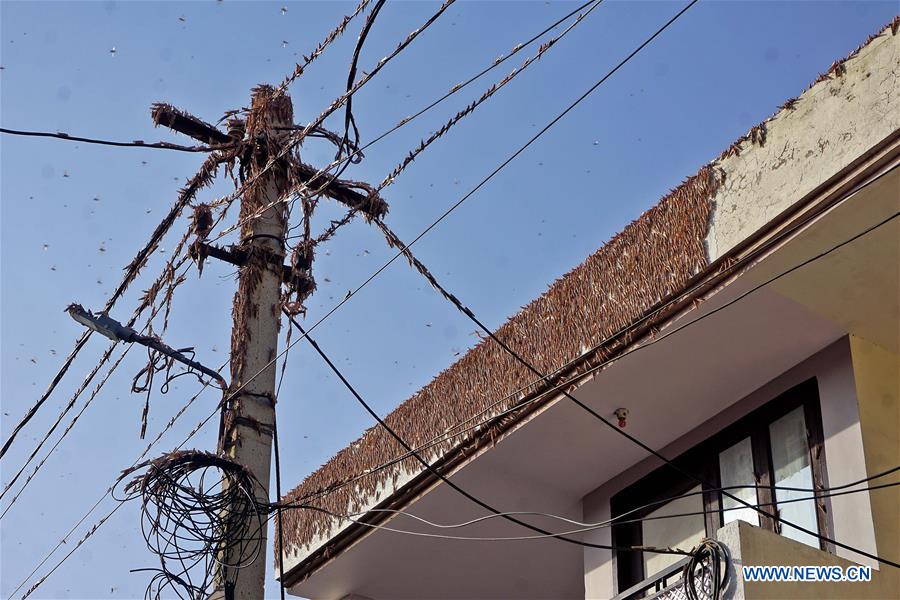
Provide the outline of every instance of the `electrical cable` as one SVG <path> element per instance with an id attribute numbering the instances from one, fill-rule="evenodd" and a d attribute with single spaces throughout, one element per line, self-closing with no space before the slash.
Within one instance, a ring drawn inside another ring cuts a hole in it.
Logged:
<path id="1" fill-rule="evenodd" d="M 403 447 L 426 469 L 457 492 L 482 508 L 498 515 L 502 512 L 457 485 L 442 474 L 423 458 L 379 416 L 355 389 L 319 346 L 293 317 L 289 317 L 290 321 L 309 343 L 359 403 L 378 423 L 381 427 Z M 664 554 L 686 555 L 686 551 L 675 549 L 649 546 L 629 547 L 620 547 L 586 542 L 555 534 L 509 515 L 501 515 L 504 519 L 541 534 L 559 539 L 568 543 L 586 547 L 615 550 L 636 550 Z"/>
<path id="2" fill-rule="evenodd" d="M 459 541 L 492 542 L 523 541 L 546 539 L 563 535 L 567 536 L 576 535 L 610 527 L 616 525 L 707 515 L 709 511 L 696 511 L 629 519 L 614 518 L 597 523 L 582 523 L 578 528 L 553 533 L 522 536 L 467 536 L 449 535 L 407 530 L 367 522 L 357 518 L 370 513 L 381 513 L 408 517 L 428 526 L 441 529 L 453 529 L 465 527 L 491 519 L 509 516 L 541 516 L 579 525 L 577 521 L 555 514 L 536 511 L 511 511 L 493 514 L 461 523 L 449 524 L 439 524 L 402 510 L 384 509 L 375 509 L 346 514 L 338 513 L 315 505 L 291 503 L 280 508 L 287 509 L 304 509 L 323 513 L 338 519 L 347 520 L 371 528 L 420 537 Z M 862 489 L 814 495 L 783 501 L 777 504 L 812 501 L 819 499 L 892 488 L 900 486 L 900 481 L 866 487 Z M 663 502 L 675 500 L 686 496 L 677 496 L 663 500 Z M 744 509 L 738 507 L 723 509 L 724 512 Z M 758 504 L 758 506 L 775 506 L 775 502 Z"/>
<path id="3" fill-rule="evenodd" d="M 879 473 L 841 486 L 816 488 L 783 486 L 739 485 L 719 487 L 710 490 L 692 491 L 655 500 L 629 510 L 615 517 L 597 522 L 583 522 L 556 514 L 537 511 L 510 511 L 500 514 L 491 514 L 461 522 L 447 524 L 434 522 L 403 510 L 377 508 L 346 514 L 334 513 L 338 518 L 352 519 L 371 513 L 380 513 L 407 517 L 431 527 L 439 529 L 458 529 L 495 519 L 504 515 L 521 516 L 541 516 L 577 526 L 579 528 L 559 533 L 566 535 L 571 535 L 610 527 L 616 525 L 638 523 L 649 521 L 707 515 L 711 511 L 703 510 L 633 518 L 626 517 L 670 502 L 703 494 L 709 492 L 718 493 L 724 490 L 745 489 L 773 489 L 777 491 L 794 491 L 808 493 L 809 496 L 756 504 L 759 506 L 773 506 L 841 496 L 890 488 L 900 486 L 900 481 L 874 485 L 852 490 L 847 489 L 888 476 L 900 470 L 900 465 Z M 321 508 L 304 502 L 280 503 L 271 507 L 270 511 L 293 509 L 311 509 L 316 510 Z M 540 539 L 548 536 L 509 537 L 501 540 L 509 540 Z M 745 509 L 741 507 L 731 507 L 713 511 L 723 513 Z M 485 538 L 464 538 L 478 541 Z M 496 540 L 502 538 L 490 538 Z"/>
<path id="4" fill-rule="evenodd" d="M 121 477 L 117 478 L 107 490 L 61 539 L 45 556 L 11 594 L 18 592 L 66 541 L 112 492 L 116 484 L 120 481 Z M 207 380 L 198 392 L 189 399 L 169 421 L 166 425 L 146 447 L 129 468 L 133 468 L 143 460 L 149 452 L 185 413 L 206 389 L 211 384 Z M 211 417 L 207 417 L 200 425 L 194 428 L 187 437 L 175 450 L 179 449 L 190 440 Z M 95 531 L 99 526 L 99 524 L 90 530 Z M 218 408 L 211 414 L 214 415 L 218 413 Z M 55 571 L 64 559 L 52 570 Z M 109 513 L 101 522 L 113 514 Z M 225 362 L 218 369 L 224 368 Z M 118 510 L 118 503 L 113 511 Z M 50 576 L 51 572 L 45 578 Z"/>
<path id="5" fill-rule="evenodd" d="M 565 389 L 560 389 L 561 394 L 611 429 L 654 456 L 681 475 L 697 482 L 706 487 L 712 487 L 705 480 L 682 468 L 665 457 L 659 452 L 605 418 Z M 900 569 L 900 564 L 845 544 L 786 520 L 779 516 L 767 512 L 726 491 L 722 493 L 742 505 L 783 524 L 835 545 Z M 499 338 L 476 317 L 472 310 L 462 304 L 450 293 L 443 294 L 454 303 L 459 310 L 481 329 L 508 354 L 542 380 L 549 382 L 547 377 Z M 779 275 L 781 277 L 792 272 L 853 241 L 896 218 L 900 213 L 896 213 L 889 217 L 859 233 L 835 247 L 817 255 Z M 729 305 L 725 305 L 706 314 L 708 316 Z M 669 336 L 681 328 L 668 332 Z M 657 340 L 667 336 L 661 336 Z"/>
<path id="6" fill-rule="evenodd" d="M 280 501 L 281 497 L 281 464 L 278 438 L 277 417 L 277 403 L 280 398 L 280 392 L 285 376 L 288 358 L 288 353 L 286 352 L 283 359 L 281 372 L 275 395 L 276 400 L 275 409 L 273 412 L 273 443 L 275 470 L 276 494 L 276 502 Z M 276 511 L 277 522 L 276 526 L 278 535 L 277 539 L 279 551 L 279 555 L 274 557 L 278 564 L 279 576 L 279 587 L 281 600 L 285 600 L 284 573 L 283 557 L 280 553 L 284 546 L 283 534 L 282 511 L 280 507 Z M 290 340 L 293 329 L 289 327 L 286 333 L 286 345 L 290 345 Z"/>
<path id="7" fill-rule="evenodd" d="M 158 247 L 161 240 L 169 230 L 183 210 L 194 197 L 200 189 L 209 185 L 220 163 L 225 161 L 223 157 L 213 154 L 206 159 L 201 167 L 181 191 L 177 200 L 153 231 L 149 240 L 139 251 L 125 269 L 125 275 L 104 306 L 102 312 L 109 312 L 125 292 L 146 263 L 149 257 Z M 92 334 L 92 330 L 85 330 L 76 342 L 74 348 L 65 359 L 46 390 L 36 402 L 26 413 L 10 434 L 0 450 L 0 459 L 3 458 L 16 438 L 29 421 L 34 417 L 50 396 L 65 375 L 77 356 Z M 88 378 L 86 386 L 91 382 Z"/>
<path id="8" fill-rule="evenodd" d="M 147 143 L 140 140 L 135 140 L 131 142 L 125 142 L 83 137 L 73 136 L 63 132 L 48 132 L 19 130 L 7 128 L 0 128 L 0 133 L 19 136 L 55 138 L 70 141 L 109 146 L 122 147 L 134 147 L 154 149 L 163 149 L 194 153 L 207 152 L 213 152 L 228 149 L 236 148 L 237 144 L 213 145 L 200 145 L 188 146 L 166 142 Z"/>

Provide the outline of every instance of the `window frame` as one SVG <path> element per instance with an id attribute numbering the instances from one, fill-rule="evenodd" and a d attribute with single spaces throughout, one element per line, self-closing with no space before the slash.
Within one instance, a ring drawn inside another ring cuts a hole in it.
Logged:
<path id="1" fill-rule="evenodd" d="M 820 490 L 828 487 L 825 451 L 817 379 L 811 378 L 794 386 L 725 427 L 714 435 L 670 461 L 704 482 L 702 486 L 706 535 L 712 538 L 723 523 L 722 494 L 715 489 L 721 486 L 719 471 L 719 453 L 747 437 L 751 439 L 754 474 L 757 480 L 757 503 L 770 513 L 778 510 L 772 485 L 774 474 L 769 425 L 799 407 L 803 407 L 814 489 Z M 668 465 L 662 465 L 610 498 L 611 514 L 614 518 L 638 507 L 683 493 L 698 483 L 692 479 L 686 479 Z M 614 577 L 617 591 L 625 590 L 646 578 L 641 551 L 617 551 L 613 553 Z M 639 546 L 643 543 L 641 522 L 612 525 L 612 546 Z M 832 537 L 831 507 L 827 497 L 814 501 L 819 535 Z M 760 515 L 760 527 L 781 534 L 779 524 L 773 518 Z M 628 514 L 627 520 L 640 519 L 660 507 L 662 503 Z M 820 549 L 834 554 L 834 546 L 820 539 Z"/>

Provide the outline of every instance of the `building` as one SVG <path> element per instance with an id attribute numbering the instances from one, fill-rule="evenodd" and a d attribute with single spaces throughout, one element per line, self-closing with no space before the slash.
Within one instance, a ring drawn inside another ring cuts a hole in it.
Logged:
<path id="1" fill-rule="evenodd" d="M 849 486 L 900 465 L 900 217 L 900 39 L 897 19 L 685 182 L 507 322 L 496 333 L 549 378 L 542 381 L 487 339 L 386 417 L 390 425 L 452 483 L 503 511 L 541 512 L 591 524 L 618 518 L 616 524 L 570 535 L 583 545 L 545 537 L 514 541 L 472 541 L 399 534 L 385 529 L 478 538 L 536 535 L 519 525 L 497 517 L 456 529 L 437 529 L 391 509 L 447 525 L 489 515 L 408 456 L 381 428 L 372 428 L 286 496 L 340 515 L 358 514 L 354 521 L 311 510 L 287 510 L 284 527 L 284 578 L 291 594 L 317 599 L 366 598 L 627 598 L 663 590 L 660 597 L 684 597 L 679 577 L 684 556 L 633 551 L 639 545 L 690 549 L 705 536 L 719 539 L 727 550 L 732 574 L 726 598 L 885 598 L 900 590 L 900 570 L 871 557 L 900 561 L 900 494 L 897 487 L 867 489 L 898 479 L 896 474 Z M 744 581 L 739 567 L 750 565 L 860 565 L 873 567 L 869 583 L 763 583 Z M 591 415 L 584 406 L 615 424 L 621 407 L 628 410 L 621 430 L 675 462 L 678 472 Z M 543 515 L 518 515 L 520 519 L 556 533 L 580 526 Z M 734 495 L 818 536 L 762 515 L 717 490 L 725 486 Z"/>

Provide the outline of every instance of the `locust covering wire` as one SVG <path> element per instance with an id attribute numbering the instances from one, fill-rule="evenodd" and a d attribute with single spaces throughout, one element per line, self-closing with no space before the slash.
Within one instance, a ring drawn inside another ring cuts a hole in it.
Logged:
<path id="1" fill-rule="evenodd" d="M 177 271 L 186 261 L 185 257 L 175 266 L 171 262 L 178 254 L 179 245 L 163 273 L 145 294 L 140 304 L 128 322 L 129 327 L 134 326 L 142 313 L 149 307 L 151 312 L 142 331 L 152 330 L 152 322 L 164 306 L 168 314 L 175 287 L 184 281 L 183 275 L 176 276 Z M 37 444 L 24 463 L 0 493 L 0 498 L 4 497 L 15 484 L 68 414 L 75 406 L 80 396 L 88 387 L 93 379 L 111 357 L 119 342 L 113 342 L 104 353 L 99 361 L 75 391 L 50 428 Z M 55 443 L 26 479 L 23 485 L 0 515 L 0 520 L 6 515 L 55 450 L 71 431 L 81 416 L 99 394 L 107 382 L 122 362 L 130 347 L 130 345 L 111 366 L 92 391 L 88 398 Z M 155 304 L 157 293 L 166 281 L 170 287 L 166 295 L 166 301 L 161 307 Z"/>
<path id="2" fill-rule="evenodd" d="M 539 46 L 538 52 L 526 59 L 518 68 L 514 69 L 502 79 L 488 87 L 481 96 L 459 111 L 437 130 L 404 157 L 396 167 L 375 187 L 367 190 L 370 198 L 380 199 L 380 193 L 388 186 L 423 152 L 432 144 L 449 132 L 453 127 L 476 110 L 479 106 L 492 97 L 542 56 L 604 1 L 598 0 L 577 16 L 575 20 L 558 34 L 550 38 Z M 349 223 L 363 207 L 354 207 L 341 219 L 333 221 L 327 229 L 315 239 L 314 245 L 320 244 L 330 239 L 339 228 Z M 381 220 L 383 216 L 375 214 L 374 218 L 380 227 L 384 226 Z M 390 233 L 383 231 L 388 237 L 388 243 L 394 248 Z M 366 217 L 372 218 L 373 214 L 369 212 Z M 405 124 L 406 120 L 400 123 Z"/>
<path id="3" fill-rule="evenodd" d="M 261 534 L 264 530 L 267 507 L 258 505 L 254 495 L 254 486 L 259 484 L 244 466 L 217 455 L 195 450 L 181 450 L 142 463 L 122 473 L 123 478 L 137 471 L 142 471 L 124 486 L 125 497 L 116 499 L 123 501 L 141 498 L 142 533 L 148 548 L 159 557 L 160 567 L 136 570 L 153 572 L 144 599 L 153 600 L 172 594 L 191 600 L 205 600 L 219 566 L 233 567 L 225 572 L 232 572 L 261 558 L 263 550 Z M 222 564 L 225 555 L 238 557 L 233 564 Z"/>
<path id="4" fill-rule="evenodd" d="M 281 163 L 308 134 L 320 127 L 326 118 L 345 104 L 348 98 L 354 94 L 379 73 L 384 66 L 404 50 L 422 33 L 428 29 L 456 0 L 445 0 L 435 12 L 420 26 L 408 34 L 406 38 L 396 46 L 392 52 L 381 59 L 354 84 L 352 88 L 333 101 L 316 119 L 294 134 L 286 141 L 282 149 L 270 159 L 268 163 L 256 172 L 253 177 L 244 182 L 241 187 L 234 192 L 218 200 L 213 204 L 230 206 L 236 198 L 243 194 L 262 177 L 267 175 L 272 168 Z M 259 218 L 272 206 L 285 201 L 280 199 L 272 203 L 260 207 L 250 215 L 241 215 L 239 222 L 221 232 L 215 239 L 219 239 L 228 234 L 245 226 L 247 221 Z"/>
<path id="5" fill-rule="evenodd" d="M 226 154 L 216 153 L 209 156 L 198 171 L 181 191 L 177 200 L 152 233 L 148 242 L 143 246 L 125 269 L 125 274 L 122 280 L 104 306 L 102 313 L 110 311 L 135 279 L 150 257 L 156 250 L 160 242 L 187 206 L 201 189 L 211 184 L 219 165 L 227 160 Z M 16 426 L 0 450 L 0 459 L 4 456 L 20 432 L 37 413 L 58 385 L 91 335 L 91 330 L 85 330 L 76 342 L 73 349 L 66 358 L 46 390 Z M 83 387 L 87 386 L 96 373 L 95 369 L 88 377 Z M 101 362 L 108 360 L 109 355 L 105 354 Z"/>
<path id="6" fill-rule="evenodd" d="M 68 531 L 32 570 L 12 593 L 17 593 L 56 552 L 62 545 L 66 544 L 68 539 L 93 513 L 107 497 L 111 495 L 116 485 L 121 481 L 121 477 L 116 479 L 92 506 L 88 510 Z M 207 381 L 170 419 L 166 424 L 133 462 L 131 468 L 135 467 L 148 455 L 150 451 L 176 423 L 202 394 L 211 383 Z M 89 530 L 63 559 L 58 562 L 54 568 L 34 584 L 29 590 L 26 596 L 35 590 L 72 554 L 82 545 L 117 511 L 121 504 L 117 504 L 110 513 L 105 516 Z M 194 427 L 176 449 L 180 449 L 195 435 L 199 432 L 202 428 L 219 410 L 218 405 L 216 409 Z M 224 368 L 225 364 L 221 364 L 217 370 Z"/>
<path id="7" fill-rule="evenodd" d="M 350 22 L 365 9 L 371 0 L 361 0 L 352 14 L 346 15 L 336 27 L 328 33 L 325 37 L 308 56 L 303 56 L 303 61 L 296 64 L 294 70 L 277 86 L 277 90 L 280 94 L 286 92 L 288 86 L 301 76 L 309 65 L 322 54 L 327 47 L 339 37 L 343 34 Z"/>

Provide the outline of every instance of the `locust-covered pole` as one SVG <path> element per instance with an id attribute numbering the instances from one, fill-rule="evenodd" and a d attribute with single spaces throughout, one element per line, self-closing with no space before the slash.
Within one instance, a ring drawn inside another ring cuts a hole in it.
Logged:
<path id="1" fill-rule="evenodd" d="M 286 205 L 281 201 L 290 189 L 288 161 L 284 158 L 257 179 L 264 166 L 283 150 L 287 128 L 293 124 L 292 105 L 289 96 L 275 93 L 271 86 L 259 86 L 252 91 L 251 106 L 246 122 L 247 149 L 242 158 L 242 169 L 248 183 L 257 180 L 247 189 L 240 202 L 241 235 L 239 247 L 247 258 L 239 273 L 238 289 L 233 302 L 233 328 L 231 338 L 231 390 L 236 391 L 225 407 L 219 443 L 225 455 L 248 468 L 256 480 L 255 495 L 260 507 L 269 504 L 269 485 L 275 416 L 276 358 L 280 323 L 282 268 L 285 253 Z M 247 543 L 237 544 L 231 539 L 228 549 L 223 551 L 212 597 L 217 600 L 259 600 L 264 598 L 266 540 L 265 519 L 251 523 Z M 233 523 L 236 532 L 247 524 Z"/>

